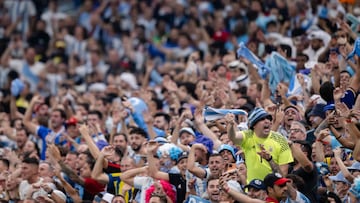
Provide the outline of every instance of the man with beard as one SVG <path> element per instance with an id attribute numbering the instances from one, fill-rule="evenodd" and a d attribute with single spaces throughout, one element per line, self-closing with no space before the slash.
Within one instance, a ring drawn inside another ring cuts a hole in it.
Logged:
<path id="1" fill-rule="evenodd" d="M 16 132 L 16 151 L 15 151 L 17 155 L 19 155 L 23 154 L 25 145 L 28 140 L 28 133 L 27 133 L 25 128 L 22 127 L 22 128 L 17 129 Z"/>
<path id="2" fill-rule="evenodd" d="M 161 112 L 154 114 L 154 121 L 153 126 L 159 129 L 165 131 L 163 132 L 168 132 L 170 125 L 171 118 L 168 114 Z"/>
<path id="3" fill-rule="evenodd" d="M 118 133 L 114 135 L 113 141 L 112 145 L 113 145 L 122 152 L 124 156 L 128 156 L 129 154 L 129 149 L 127 149 L 132 147 L 128 146 L 128 141 L 126 135 L 122 133 Z"/>
<path id="4" fill-rule="evenodd" d="M 131 129 L 129 133 L 129 144 L 133 152 L 133 153 L 129 155 L 135 160 L 135 161 L 137 165 L 141 159 L 142 156 L 146 156 L 146 151 L 144 145 L 147 139 L 147 134 L 144 130 L 140 128 L 135 127 Z"/>
<path id="5" fill-rule="evenodd" d="M 241 131 L 236 132 L 236 128 L 234 124 L 234 115 L 229 113 L 226 117 L 229 124 L 228 135 L 235 145 L 240 146 L 244 153 L 245 157 L 245 162 L 247 167 L 247 181 L 249 182 L 254 179 L 263 179 L 265 176 L 273 171 L 278 171 L 285 175 L 288 173 L 288 164 L 294 161 L 293 159 L 290 148 L 284 136 L 276 132 L 271 131 L 272 119 L 271 115 L 261 108 L 255 108 L 251 113 L 248 119 L 249 121 L 249 130 Z"/>
<path id="6" fill-rule="evenodd" d="M 26 111 L 24 117 L 23 122 L 28 131 L 33 134 L 38 136 L 42 140 L 41 159 L 44 160 L 46 151 L 47 143 L 53 143 L 57 145 L 66 145 L 66 141 L 63 135 L 65 128 L 63 125 L 66 119 L 66 113 L 61 109 L 54 109 L 51 113 L 50 119 L 50 123 L 51 129 L 40 125 L 38 125 L 32 122 L 32 115 L 35 104 L 39 104 L 44 103 L 43 99 L 39 96 L 35 96 L 31 101 L 29 106 Z"/>

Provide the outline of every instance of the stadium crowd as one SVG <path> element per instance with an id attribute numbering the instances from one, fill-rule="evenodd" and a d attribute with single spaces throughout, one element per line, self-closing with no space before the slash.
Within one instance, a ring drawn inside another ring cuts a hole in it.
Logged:
<path id="1" fill-rule="evenodd" d="M 260 202 L 287 203 L 355 203 L 360 202 L 360 77 L 360 2 L 351 0 L 158 0 L 0 0 L 0 201 L 13 203 L 22 202 L 72 203 L 89 202 L 114 203 L 178 203 L 187 202 L 232 203 L 237 202 L 256 203 Z"/>

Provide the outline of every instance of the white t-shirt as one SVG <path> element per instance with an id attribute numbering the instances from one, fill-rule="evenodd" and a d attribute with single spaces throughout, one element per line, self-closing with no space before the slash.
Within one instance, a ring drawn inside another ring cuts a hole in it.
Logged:
<path id="1" fill-rule="evenodd" d="M 135 177 L 134 178 L 134 188 L 141 190 L 140 197 L 140 202 L 138 203 L 145 203 L 145 198 L 146 190 L 154 183 L 153 178 L 146 176 L 137 176 Z"/>

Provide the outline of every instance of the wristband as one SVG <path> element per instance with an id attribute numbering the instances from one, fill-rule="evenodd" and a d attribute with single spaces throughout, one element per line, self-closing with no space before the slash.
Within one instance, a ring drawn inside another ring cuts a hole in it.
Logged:
<path id="1" fill-rule="evenodd" d="M 267 162 L 270 162 L 271 161 L 273 157 L 271 155 L 269 159 L 266 159 Z"/>
<path id="2" fill-rule="evenodd" d="M 315 141 L 320 142 L 325 145 L 329 145 L 331 143 L 321 140 L 322 139 L 318 139 Z"/>
<path id="3" fill-rule="evenodd" d="M 50 196 L 53 192 L 53 189 L 51 189 L 48 193 Z"/>
<path id="4" fill-rule="evenodd" d="M 344 121 L 347 123 L 352 123 L 352 122 L 351 118 L 349 118 Z"/>

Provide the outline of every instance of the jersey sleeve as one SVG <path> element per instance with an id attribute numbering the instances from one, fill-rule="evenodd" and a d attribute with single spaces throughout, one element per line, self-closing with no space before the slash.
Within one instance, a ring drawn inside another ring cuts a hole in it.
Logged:
<path id="1" fill-rule="evenodd" d="M 283 137 L 279 140 L 280 150 L 277 162 L 280 165 L 291 163 L 294 161 L 293 158 L 291 150 L 285 138 Z"/>

